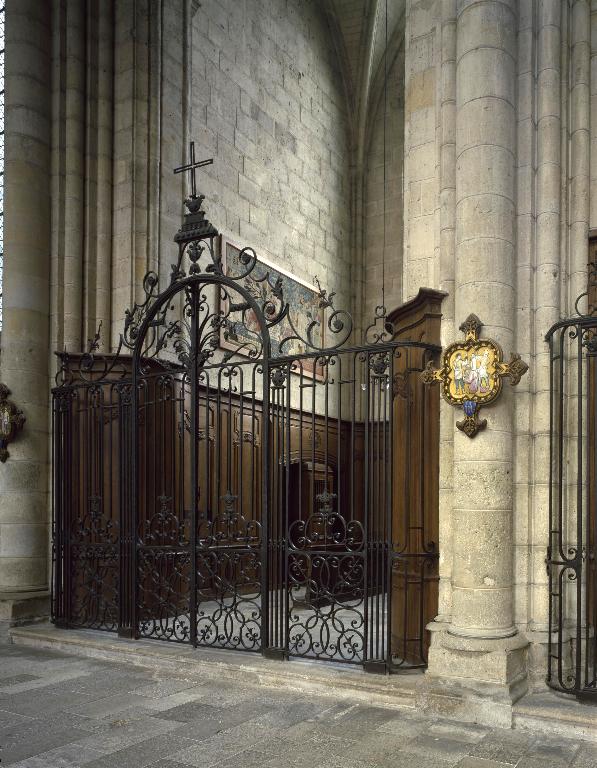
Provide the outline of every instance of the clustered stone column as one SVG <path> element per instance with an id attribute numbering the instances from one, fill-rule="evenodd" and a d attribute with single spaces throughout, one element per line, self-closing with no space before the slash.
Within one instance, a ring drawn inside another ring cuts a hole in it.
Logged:
<path id="1" fill-rule="evenodd" d="M 457 90 L 456 185 L 457 202 L 455 315 L 458 326 L 472 311 L 485 323 L 484 333 L 494 338 L 507 351 L 512 349 L 515 323 L 515 230 L 515 191 L 516 3 L 490 2 L 460 2 L 457 37 Z M 514 634 L 512 603 L 512 405 L 506 389 L 500 401 L 483 415 L 488 419 L 488 428 L 472 440 L 459 431 L 455 432 L 454 459 L 454 552 L 452 633 L 470 637 L 506 637 Z"/>
<path id="2" fill-rule="evenodd" d="M 27 419 L 24 431 L 10 447 L 10 459 L 0 466 L 0 628 L 43 611 L 43 602 L 47 603 L 48 567 L 48 515 L 47 492 L 48 430 L 48 381 L 50 208 L 49 189 L 50 159 L 50 4 L 31 0 L 6 0 L 5 91 L 5 154 L 3 320 L 0 360 L 0 378 L 12 391 L 12 398 L 23 411 Z"/>
<path id="3" fill-rule="evenodd" d="M 535 643 L 535 657 L 541 645 L 546 649 L 548 626 L 548 577 L 544 562 L 546 543 L 549 539 L 549 474 L 545 471 L 550 461 L 549 433 L 550 387 L 549 347 L 544 342 L 545 331 L 560 318 L 561 270 L 560 266 L 561 188 L 561 34 L 560 29 L 562 6 L 560 0 L 542 0 L 538 7 L 537 22 L 537 110 L 536 232 L 535 309 L 534 315 L 535 351 L 531 372 L 534 389 L 534 430 L 533 462 L 534 508 L 532 538 L 534 556 L 532 561 L 531 620 L 530 627 Z M 539 673 L 544 674 L 545 658 L 541 658 Z"/>
<path id="4" fill-rule="evenodd" d="M 459 0 L 457 5 L 456 50 L 456 185 L 455 328 L 474 312 L 484 324 L 483 334 L 494 338 L 508 355 L 513 349 L 515 334 L 515 219 L 517 0 Z M 452 542 L 452 612 L 449 626 L 434 639 L 430 655 L 429 678 L 458 678 L 474 687 L 480 681 L 495 686 L 495 699 L 509 704 L 518 683 L 524 685 L 524 654 L 520 648 L 527 644 L 516 636 L 513 615 L 513 446 L 512 399 L 507 384 L 500 400 L 482 413 L 489 425 L 472 440 L 454 427 Z M 510 719 L 509 707 L 503 708 L 505 725 Z"/>
<path id="5" fill-rule="evenodd" d="M 454 340 L 457 329 L 454 323 L 456 190 L 456 16 L 457 0 L 443 0 L 441 24 L 441 68 L 440 153 L 439 158 L 440 180 L 439 202 L 440 208 L 440 288 L 447 294 L 442 304 L 441 343 L 444 348 Z M 452 568 L 451 547 L 452 541 L 453 469 L 454 430 L 453 411 L 450 405 L 442 400 L 440 414 L 439 535 L 442 555 L 439 564 L 439 576 L 438 615 L 436 619 L 434 629 L 449 619 L 451 612 L 452 590 Z"/>

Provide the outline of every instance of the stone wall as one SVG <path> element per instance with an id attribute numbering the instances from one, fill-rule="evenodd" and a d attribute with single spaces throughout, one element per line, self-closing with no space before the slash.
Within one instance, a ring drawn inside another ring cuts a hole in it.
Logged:
<path id="1" fill-rule="evenodd" d="M 438 171 L 437 126 L 440 91 L 438 60 L 439 45 L 438 26 L 441 20 L 442 3 L 431 0 L 407 0 L 405 34 L 405 97 L 404 158 L 404 259 L 403 268 L 404 300 L 413 297 L 421 286 L 437 287 L 439 279 L 437 243 L 438 245 Z"/>
<path id="2" fill-rule="evenodd" d="M 57 1 L 54 17 L 53 152 L 53 271 L 52 346 L 78 349 L 102 322 L 105 332 L 111 327 L 111 346 L 116 346 L 126 308 L 136 299 L 145 271 L 155 268 L 166 282 L 174 248 L 171 240 L 179 224 L 188 180 L 171 172 L 186 159 L 188 141 L 195 139 L 198 156 L 214 157 L 214 165 L 199 175 L 199 188 L 207 195 L 206 209 L 218 228 L 244 245 L 249 245 L 311 283 L 316 274 L 345 306 L 350 302 L 350 197 L 346 93 L 325 16 L 317 2 L 236 3 L 228 0 L 140 2 L 90 2 L 87 15 L 79 2 Z"/>
<path id="3" fill-rule="evenodd" d="M 371 104 L 365 153 L 364 215 L 363 219 L 364 267 L 363 321 L 365 326 L 373 320 L 375 307 L 382 304 L 382 281 L 384 274 L 382 259 L 384 255 L 384 210 L 385 214 L 385 305 L 388 311 L 402 304 L 403 208 L 404 98 L 404 47 L 401 45 L 394 61 L 388 63 L 387 113 L 383 86 L 373 92 L 375 101 Z M 386 112 L 385 141 L 385 157 L 384 152 L 384 112 Z"/>
<path id="4" fill-rule="evenodd" d="M 205 0 L 193 17 L 191 101 L 191 135 L 197 140 L 199 154 L 214 158 L 214 165 L 207 169 L 202 187 L 207 192 L 206 209 L 212 221 L 217 222 L 230 238 L 243 246 L 248 245 L 310 283 L 316 275 L 327 289 L 337 291 L 337 305 L 349 308 L 351 272 L 350 227 L 349 127 L 343 81 L 327 22 L 317 1 L 253 0 L 241 4 L 230 0 Z"/>
<path id="5" fill-rule="evenodd" d="M 0 360 L 0 380 L 13 392 L 12 397 L 27 417 L 26 428 L 16 443 L 10 445 L 10 457 L 6 463 L 0 463 L 0 634 L 3 623 L 29 614 L 20 601 L 24 598 L 36 597 L 47 588 L 48 514 L 47 503 L 48 463 L 48 398 L 50 382 L 48 374 L 49 307 L 50 287 L 49 253 L 50 247 L 50 201 L 48 193 L 50 174 L 50 91 L 51 57 L 50 34 L 51 15 L 48 7 L 33 0 L 9 0 L 6 6 L 4 249 L 2 350 Z"/>

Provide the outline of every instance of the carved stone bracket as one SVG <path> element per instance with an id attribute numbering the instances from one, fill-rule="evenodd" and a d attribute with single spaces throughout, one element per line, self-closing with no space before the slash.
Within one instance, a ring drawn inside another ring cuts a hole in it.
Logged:
<path id="1" fill-rule="evenodd" d="M 465 418 L 456 422 L 456 426 L 468 436 L 472 438 L 486 427 L 487 421 L 478 417 L 480 408 L 495 401 L 502 392 L 503 378 L 508 377 L 512 385 L 517 385 L 528 369 L 527 365 L 518 354 L 512 354 L 509 364 L 503 361 L 503 353 L 499 345 L 493 340 L 480 338 L 482 323 L 476 315 L 471 314 L 460 327 L 465 336 L 464 341 L 451 344 L 445 350 L 442 356 L 442 366 L 436 370 L 430 362 L 420 376 L 425 384 L 440 383 L 442 397 L 450 404 L 463 409 Z"/>
<path id="2" fill-rule="evenodd" d="M 18 432 L 22 429 L 25 419 L 22 413 L 8 397 L 12 393 L 4 384 L 0 384 L 0 462 L 4 463 L 8 459 L 9 455 L 7 448 L 8 444 L 14 440 Z"/>

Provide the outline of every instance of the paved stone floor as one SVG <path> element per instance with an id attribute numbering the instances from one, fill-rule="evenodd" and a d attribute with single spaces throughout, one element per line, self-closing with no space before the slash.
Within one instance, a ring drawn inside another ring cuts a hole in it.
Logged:
<path id="1" fill-rule="evenodd" d="M 446 723 L 411 713 L 337 702 L 330 698 L 252 687 L 248 685 L 175 678 L 134 667 L 13 646 L 0 646 L 0 765 L 24 768 L 112 768 L 181 768 L 217 766 L 221 768 L 417 768 L 597 768 L 597 745 L 518 732 Z"/>

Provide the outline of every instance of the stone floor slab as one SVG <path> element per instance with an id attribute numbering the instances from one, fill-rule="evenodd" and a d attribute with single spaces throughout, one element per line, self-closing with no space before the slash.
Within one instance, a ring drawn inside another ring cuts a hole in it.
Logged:
<path id="1" fill-rule="evenodd" d="M 469 754 L 474 757 L 482 758 L 504 763 L 514 767 L 527 752 L 531 742 L 531 737 L 527 734 L 522 734 L 501 729 L 489 733 L 477 744 L 470 750 Z"/>
<path id="2" fill-rule="evenodd" d="M 487 727 L 476 725 L 471 725 L 451 723 L 433 723 L 424 730 L 431 735 L 448 738 L 452 740 L 472 744 L 477 744 L 488 734 L 489 730 Z"/>
<path id="3" fill-rule="evenodd" d="M 7 688 L 10 693 L 10 689 L 19 684 L 40 680 L 39 676 L 23 673 L 6 677 L 0 677 L 0 692 L 4 692 Z"/>
<path id="4" fill-rule="evenodd" d="M 182 763 L 178 761 L 173 761 L 169 759 L 162 759 L 150 764 L 149 768 L 192 768 L 194 767 Z"/>
<path id="5" fill-rule="evenodd" d="M 197 686 L 197 682 L 193 681 L 169 679 L 157 680 L 149 684 L 146 683 L 137 688 L 133 688 L 131 692 L 137 695 L 155 699 L 162 699 L 185 690 L 191 689 Z"/>
<path id="6" fill-rule="evenodd" d="M 180 737 L 175 731 L 161 736 L 150 738 L 140 743 L 98 758 L 87 764 L 87 768 L 111 768 L 111 766 L 119 766 L 119 768 L 144 768 L 159 759 L 167 758 L 184 748 L 192 745 L 191 741 Z"/>
<path id="7" fill-rule="evenodd" d="M 99 757 L 101 753 L 97 750 L 85 747 L 75 742 L 43 753 L 14 764 L 13 768 L 81 768 Z"/>
<path id="8" fill-rule="evenodd" d="M 452 761 L 453 763 L 467 755 L 470 748 L 470 744 L 466 742 L 453 740 L 444 736 L 439 736 L 428 732 L 424 732 L 409 742 L 408 747 L 408 751 L 421 755 L 428 756 L 432 755 L 448 762 Z"/>
<path id="9" fill-rule="evenodd" d="M 568 740 L 556 739 L 543 736 L 530 745 L 526 754 L 523 759 L 522 765 L 524 766 L 524 760 L 539 763 L 542 761 L 545 768 L 566 768 L 572 764 L 574 758 L 579 750 L 580 745 L 572 743 Z"/>
<path id="10" fill-rule="evenodd" d="M 304 692 L 261 687 L 245 680 L 203 680 L 154 669 L 143 669 L 126 664 L 71 657 L 22 648 L 15 654 L 10 646 L 0 650 L 0 664 L 5 680 L 0 682 L 0 737 L 2 768 L 189 768 L 452 768 L 597 768 L 597 747 L 574 740 L 524 731 L 491 729 L 428 718 L 410 709 L 399 710 Z"/>
<path id="11" fill-rule="evenodd" d="M 65 711 L 72 711 L 88 717 L 99 718 L 114 716 L 124 712 L 128 709 L 134 707 L 144 707 L 146 703 L 144 697 L 129 693 L 124 693 L 97 698 L 84 704 L 77 703 L 71 707 L 67 704 L 63 707 Z"/>
<path id="12" fill-rule="evenodd" d="M 572 768 L 595 768 L 597 765 L 597 748 L 593 745 L 581 744 L 577 753 L 572 763 Z"/>

